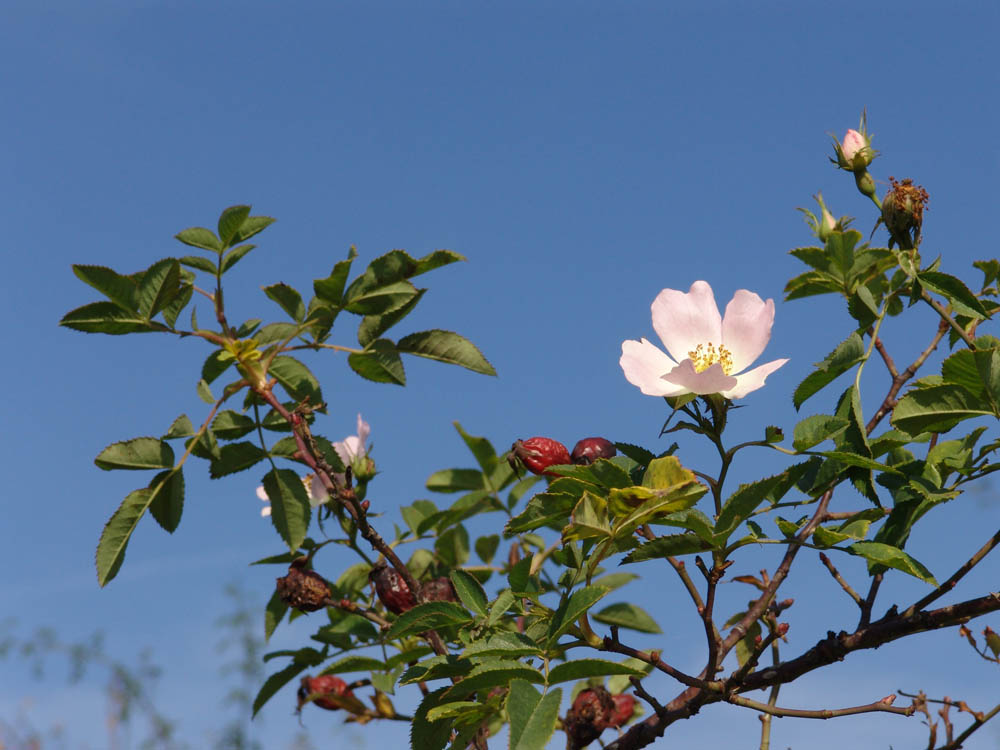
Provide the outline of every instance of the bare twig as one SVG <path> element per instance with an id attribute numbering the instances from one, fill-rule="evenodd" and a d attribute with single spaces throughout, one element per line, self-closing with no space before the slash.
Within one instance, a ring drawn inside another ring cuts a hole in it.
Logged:
<path id="1" fill-rule="evenodd" d="M 859 607 L 863 606 L 861 598 L 853 588 L 849 585 L 836 568 L 825 553 L 820 552 L 819 558 L 834 578 L 842 588 L 854 601 Z"/>
<path id="2" fill-rule="evenodd" d="M 1000 542 L 1000 529 L 973 555 L 973 556 L 955 571 L 948 579 L 935 589 L 906 609 L 902 615 L 906 616 L 923 609 L 928 605 L 953 589 L 958 582 L 963 577 L 985 558 Z"/>
<path id="3" fill-rule="evenodd" d="M 894 694 L 869 704 L 839 709 L 822 709 L 816 710 L 783 708 L 759 702 L 735 694 L 725 697 L 728 702 L 774 716 L 784 716 L 813 719 L 827 719 L 858 714 L 876 712 L 885 712 L 908 716 L 912 715 L 916 709 L 914 705 L 906 707 L 894 707 L 892 704 L 895 698 Z"/>

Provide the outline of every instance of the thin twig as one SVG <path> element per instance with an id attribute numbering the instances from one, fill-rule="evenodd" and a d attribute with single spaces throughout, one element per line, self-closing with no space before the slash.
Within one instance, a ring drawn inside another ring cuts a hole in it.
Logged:
<path id="1" fill-rule="evenodd" d="M 972 557 L 961 566 L 942 584 L 921 599 L 916 602 L 904 611 L 903 616 L 911 615 L 915 612 L 923 609 L 928 605 L 953 589 L 959 580 L 975 567 L 991 551 L 1000 543 L 1000 529 L 972 556 Z"/>
<path id="2" fill-rule="evenodd" d="M 876 573 L 873 577 L 868 593 L 864 601 L 861 605 L 861 614 L 858 627 L 859 629 L 867 626 L 871 620 L 871 614 L 877 594 L 883 579 L 883 573 Z"/>
<path id="3" fill-rule="evenodd" d="M 815 719 L 827 719 L 858 714 L 876 712 L 884 712 L 907 716 L 912 715 L 916 709 L 912 704 L 907 707 L 895 707 L 891 704 L 895 698 L 894 694 L 869 704 L 839 709 L 821 709 L 817 710 L 785 708 L 773 706 L 733 694 L 724 699 L 733 704 L 753 709 L 773 716 Z"/>
<path id="4" fill-rule="evenodd" d="M 821 552 L 819 555 L 821 561 L 827 568 L 833 577 L 840 585 L 843 589 L 855 602 L 860 607 L 864 607 L 861 598 L 857 593 L 846 581 L 832 563 L 827 555 Z"/>
<path id="5" fill-rule="evenodd" d="M 692 687 L 709 690 L 721 688 L 721 683 L 710 683 L 704 680 L 690 676 L 673 667 L 660 659 L 658 652 L 646 652 L 638 650 L 621 643 L 618 636 L 618 626 L 611 626 L 611 635 L 604 638 L 603 646 L 604 650 L 623 654 L 647 663 L 685 685 Z"/>

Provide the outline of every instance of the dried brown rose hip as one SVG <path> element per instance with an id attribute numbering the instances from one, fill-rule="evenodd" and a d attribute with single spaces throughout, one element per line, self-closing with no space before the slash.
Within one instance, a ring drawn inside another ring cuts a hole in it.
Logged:
<path id="1" fill-rule="evenodd" d="M 333 675 L 322 675 L 315 677 L 306 676 L 302 678 L 297 695 L 298 701 L 297 710 L 301 710 L 306 703 L 311 702 L 320 707 L 329 710 L 336 710 L 353 704 L 357 700 L 342 679 Z"/>
<path id="2" fill-rule="evenodd" d="M 421 588 L 421 596 L 424 601 L 448 601 L 457 602 L 458 598 L 457 594 L 451 581 L 448 577 L 440 577 L 423 584 Z"/>
<path id="3" fill-rule="evenodd" d="M 616 715 L 616 704 L 609 692 L 603 686 L 584 690 L 577 696 L 563 723 L 564 730 L 568 737 L 567 750 L 579 750 L 597 739 L 604 729 L 608 728 Z"/>
<path id="4" fill-rule="evenodd" d="M 574 464 L 588 465 L 600 458 L 611 458 L 617 454 L 617 450 L 614 444 L 604 438 L 596 437 L 590 437 L 582 439 L 576 443 L 571 454 L 571 459 Z"/>
<path id="5" fill-rule="evenodd" d="M 632 716 L 637 702 L 635 697 L 629 694 L 622 694 L 612 695 L 615 707 L 615 711 L 613 716 L 609 723 L 609 727 L 616 728 L 625 725 Z"/>
<path id="6" fill-rule="evenodd" d="M 276 591 L 280 599 L 290 607 L 306 612 L 314 612 L 329 605 L 329 590 L 326 580 L 320 575 L 314 571 L 306 569 L 308 562 L 307 558 L 302 557 L 293 561 L 286 576 L 276 579 Z"/>
<path id="7" fill-rule="evenodd" d="M 375 588 L 377 597 L 388 610 L 398 615 L 416 606 L 417 602 L 406 582 L 396 570 L 388 566 L 384 560 L 379 560 L 373 567 L 369 574 L 369 579 Z"/>
<path id="8" fill-rule="evenodd" d="M 569 452 L 563 444 L 553 439 L 542 437 L 533 437 L 528 439 L 515 441 L 511 448 L 512 454 L 510 459 L 511 465 L 516 467 L 516 459 L 519 459 L 528 470 L 535 474 L 549 474 L 545 471 L 551 466 L 571 463 Z"/>

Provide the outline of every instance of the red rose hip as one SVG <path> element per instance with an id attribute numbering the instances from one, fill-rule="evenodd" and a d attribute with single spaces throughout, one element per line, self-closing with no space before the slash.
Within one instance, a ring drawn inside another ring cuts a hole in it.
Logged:
<path id="1" fill-rule="evenodd" d="M 377 597 L 388 610 L 398 615 L 416 606 L 416 600 L 402 576 L 394 569 L 388 566 L 384 560 L 380 560 L 373 567 L 369 574 L 369 580 L 374 585 Z"/>
<path id="2" fill-rule="evenodd" d="M 515 441 L 511 449 L 512 453 L 511 462 L 512 466 L 516 464 L 515 456 L 530 471 L 535 474 L 547 474 L 551 476 L 546 470 L 551 466 L 571 463 L 570 455 L 566 447 L 558 441 L 543 437 L 533 437 L 528 439 Z"/>
<path id="3" fill-rule="evenodd" d="M 297 695 L 298 699 L 298 709 L 301 710 L 302 706 L 309 702 L 327 710 L 337 710 L 356 700 L 344 681 L 333 675 L 322 675 L 315 677 L 306 676 L 302 678 Z"/>
<path id="4" fill-rule="evenodd" d="M 600 458 L 611 458 L 617 454 L 617 450 L 614 444 L 604 438 L 598 437 L 590 437 L 579 440 L 574 447 L 571 455 L 571 459 L 574 464 L 588 465 Z"/>

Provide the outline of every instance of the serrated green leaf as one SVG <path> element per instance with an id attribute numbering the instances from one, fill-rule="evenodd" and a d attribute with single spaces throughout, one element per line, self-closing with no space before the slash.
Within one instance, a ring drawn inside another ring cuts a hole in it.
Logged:
<path id="1" fill-rule="evenodd" d="M 180 264 L 176 259 L 167 258 L 156 262 L 146 270 L 138 287 L 137 298 L 139 312 L 147 319 L 151 319 L 176 297 L 180 290 Z"/>
<path id="2" fill-rule="evenodd" d="M 328 278 L 314 280 L 313 286 L 315 295 L 320 299 L 338 308 L 342 302 L 344 288 L 353 260 L 357 255 L 353 247 L 350 248 L 348 258 L 335 264 Z"/>
<path id="3" fill-rule="evenodd" d="M 873 563 L 902 571 L 923 581 L 935 587 L 938 585 L 934 577 L 923 565 L 899 548 L 890 545 L 877 542 L 857 542 L 846 549 L 849 553 L 863 557 Z"/>
<path id="4" fill-rule="evenodd" d="M 715 527 L 711 519 L 696 508 L 689 508 L 655 519 L 655 524 L 673 526 L 688 529 L 695 532 L 700 537 L 709 542 L 715 543 Z"/>
<path id="5" fill-rule="evenodd" d="M 140 333 L 169 330 L 161 324 L 148 321 L 140 314 L 128 311 L 111 301 L 100 301 L 87 304 L 66 313 L 60 321 L 59 325 L 87 333 L 102 333 L 110 335 L 122 335 L 130 333 Z"/>
<path id="6" fill-rule="evenodd" d="M 963 420 L 980 416 L 995 416 L 982 401 L 977 400 L 963 387 L 950 384 L 911 389 L 897 404 L 893 411 L 891 421 L 894 427 L 912 435 L 916 435 L 925 432 L 945 433 Z"/>
<path id="7" fill-rule="evenodd" d="M 844 418 L 830 415 L 816 415 L 804 418 L 796 424 L 793 434 L 793 448 L 800 452 L 805 451 L 841 433 L 847 428 L 850 421 Z"/>
<path id="8" fill-rule="evenodd" d="M 223 210 L 218 220 L 217 232 L 223 246 L 228 247 L 239 231 L 249 216 L 251 207 L 247 205 L 234 205 Z"/>
<path id="9" fill-rule="evenodd" d="M 587 586 L 575 592 L 554 613 L 548 629 L 547 638 L 550 647 L 556 643 L 559 637 L 575 624 L 578 618 L 587 611 L 599 600 L 609 593 L 609 589 L 597 586 Z"/>
<path id="10" fill-rule="evenodd" d="M 420 604 L 402 613 L 384 634 L 385 640 L 389 641 L 409 635 L 446 626 L 466 624 L 472 621 L 471 615 L 461 606 L 452 602 L 433 601 Z"/>
<path id="11" fill-rule="evenodd" d="M 196 387 L 197 394 L 202 401 L 209 404 L 215 404 L 215 399 L 207 382 L 202 377 L 199 381 Z"/>
<path id="12" fill-rule="evenodd" d="M 553 734 L 555 729 L 562 693 L 561 689 L 550 690 L 543 697 L 527 680 L 515 679 L 511 682 L 505 705 L 510 722 L 509 750 L 544 750 Z"/>
<path id="13" fill-rule="evenodd" d="M 311 516 L 309 499 L 301 479 L 297 473 L 288 469 L 272 469 L 261 480 L 271 504 L 272 511 L 270 517 L 274 526 L 291 551 L 297 551 L 305 538 Z"/>
<path id="14" fill-rule="evenodd" d="M 323 669 L 322 674 L 337 674 L 366 671 L 383 671 L 388 669 L 388 665 L 383 661 L 362 655 L 350 655 L 328 665 Z"/>
<path id="15" fill-rule="evenodd" d="M 284 283 L 277 283 L 262 288 L 266 295 L 275 302 L 292 318 L 298 322 L 303 322 L 305 315 L 305 306 L 301 294 L 291 286 Z"/>
<path id="16" fill-rule="evenodd" d="M 548 677 L 548 684 L 552 685 L 562 682 L 614 675 L 631 675 L 640 676 L 644 674 L 642 670 L 625 664 L 601 659 L 584 658 L 566 662 L 557 665 L 550 670 Z M 658 630 L 646 632 L 662 632 Z"/>
<path id="17" fill-rule="evenodd" d="M 175 237 L 176 239 L 187 245 L 217 252 L 221 250 L 222 246 L 216 236 L 211 230 L 201 227 L 193 227 L 180 231 Z"/>
<path id="18" fill-rule="evenodd" d="M 499 545 L 500 539 L 499 535 L 494 534 L 492 535 L 484 536 L 477 539 L 474 545 L 475 552 L 485 564 L 489 564 L 493 558 Z"/>
<path id="19" fill-rule="evenodd" d="M 105 526 L 100 538 L 96 553 L 96 565 L 99 585 L 103 587 L 116 576 L 121 566 L 130 536 L 152 500 L 152 490 L 144 488 L 130 493 L 111 517 Z"/>
<path id="20" fill-rule="evenodd" d="M 100 468 L 106 470 L 113 470 L 117 469 L 134 470 L 172 468 L 174 464 L 174 453 L 169 444 L 157 438 L 151 437 L 140 437 L 135 439 L 113 443 L 105 448 L 94 460 L 95 464 Z"/>
<path id="21" fill-rule="evenodd" d="M 470 573 L 461 569 L 453 569 L 450 573 L 450 579 L 462 603 L 476 614 L 483 616 L 487 615 L 488 598 L 484 589 L 477 579 Z"/>
<path id="22" fill-rule="evenodd" d="M 275 693 L 308 668 L 310 664 L 294 662 L 283 669 L 269 676 L 262 685 L 255 698 L 252 707 L 252 717 L 256 716 L 259 711 Z"/>
<path id="23" fill-rule="evenodd" d="M 379 314 L 365 315 L 358 327 L 358 342 L 364 348 L 377 339 L 386 331 L 400 321 L 414 309 L 426 291 L 425 289 L 418 289 L 417 294 L 403 301 L 398 305 Z"/>
<path id="24" fill-rule="evenodd" d="M 496 451 L 488 439 L 480 436 L 474 436 L 466 432 L 458 421 L 454 421 L 453 425 L 466 445 L 475 457 L 478 464 L 483 472 L 487 474 L 491 473 L 495 469 L 498 462 Z"/>
<path id="25" fill-rule="evenodd" d="M 662 631 L 654 619 L 644 610 L 636 605 L 625 603 L 617 603 L 609 606 L 592 616 L 593 620 L 610 625 L 614 625 L 646 633 L 661 633 Z"/>
<path id="26" fill-rule="evenodd" d="M 631 552 L 622 560 L 622 564 L 634 563 L 652 559 L 662 559 L 667 557 L 711 550 L 713 546 L 692 532 L 687 534 L 670 535 L 659 537 L 642 545 Z"/>
<path id="27" fill-rule="evenodd" d="M 318 381 L 308 368 L 301 362 L 293 357 L 285 356 L 277 356 L 272 361 L 268 369 L 268 374 L 274 377 L 286 391 L 291 399 L 300 402 L 307 399 L 310 405 L 317 406 L 323 403 L 322 395 Z"/>
<path id="28" fill-rule="evenodd" d="M 449 688 L 446 696 L 452 700 L 463 697 L 480 690 L 486 690 L 499 686 L 508 685 L 513 679 L 520 679 L 539 684 L 545 683 L 544 677 L 541 672 L 534 668 L 525 664 L 514 664 L 487 662 L 473 668 L 464 679 Z"/>
<path id="29" fill-rule="evenodd" d="M 418 294 L 418 290 L 408 281 L 403 280 L 392 283 L 370 287 L 356 287 L 353 283 L 344 294 L 343 307 L 350 312 L 363 315 L 377 315 L 400 307 Z"/>
<path id="30" fill-rule="evenodd" d="M 228 250 L 225 254 L 222 261 L 220 269 L 221 273 L 226 273 L 237 263 L 257 246 L 253 244 L 243 244 Z"/>
<path id="31" fill-rule="evenodd" d="M 945 273 L 933 271 L 923 271 L 916 276 L 922 285 L 947 299 L 957 314 L 978 319 L 985 319 L 990 317 L 979 300 L 960 279 Z"/>
<path id="32" fill-rule="evenodd" d="M 215 479 L 249 469 L 269 455 L 258 446 L 245 440 L 237 443 L 232 443 L 221 446 L 219 457 L 211 462 L 210 469 L 210 477 Z"/>
<path id="33" fill-rule="evenodd" d="M 444 687 L 431 692 L 424 696 L 414 715 L 410 728 L 410 742 L 412 750 L 443 750 L 450 738 L 452 726 L 450 721 L 444 720 L 433 722 L 428 721 L 427 716 L 429 711 L 444 702 L 443 697 L 448 688 Z"/>
<path id="34" fill-rule="evenodd" d="M 823 360 L 815 365 L 816 370 L 804 379 L 796 389 L 793 395 L 794 408 L 799 409 L 806 400 L 859 362 L 864 358 L 864 345 L 860 336 L 855 331 Z"/>
<path id="35" fill-rule="evenodd" d="M 555 526 L 562 527 L 569 517 L 580 497 L 571 494 L 546 492 L 534 496 L 529 502 L 522 513 L 510 519 L 504 527 L 504 536 L 509 538 L 517 534 L 536 529 L 545 526 Z"/>
<path id="36" fill-rule="evenodd" d="M 121 275 L 109 268 L 100 266 L 74 264 L 72 268 L 75 275 L 83 281 L 105 295 L 109 299 L 124 310 L 131 312 L 138 312 L 136 297 L 137 293 L 137 286 L 131 278 Z"/>
<path id="37" fill-rule="evenodd" d="M 247 416 L 231 410 L 225 410 L 218 413 L 212 423 L 212 428 L 217 438 L 228 440 L 237 439 L 255 430 L 255 421 Z"/>
<path id="38" fill-rule="evenodd" d="M 265 608 L 265 625 L 264 629 L 265 637 L 265 641 L 269 640 L 289 609 L 288 605 L 282 600 L 277 588 L 273 593 Z"/>
<path id="39" fill-rule="evenodd" d="M 150 505 L 150 511 L 154 518 L 161 527 L 169 533 L 173 533 L 179 525 L 183 509 L 185 486 L 182 470 L 178 468 L 161 472 L 154 477 L 148 487 L 153 493 L 153 498 Z"/>
<path id="40" fill-rule="evenodd" d="M 367 350 L 361 353 L 351 353 L 348 357 L 348 364 L 357 374 L 369 380 L 376 382 L 405 385 L 405 371 L 395 344 L 387 339 L 379 339 L 372 343 Z"/>
<path id="41" fill-rule="evenodd" d="M 484 478 L 481 472 L 474 469 L 445 469 L 433 473 L 426 481 L 426 488 L 434 492 L 447 493 L 462 491 L 484 489 Z"/>
<path id="42" fill-rule="evenodd" d="M 451 364 L 456 364 L 478 373 L 489 375 L 496 375 L 496 371 L 472 342 L 457 333 L 436 329 L 411 334 L 400 339 L 396 346 L 399 351 Z"/>
<path id="43" fill-rule="evenodd" d="M 201 256 L 184 256 L 178 259 L 182 265 L 214 275 L 219 271 L 216 263 L 209 259 Z"/>
<path id="44" fill-rule="evenodd" d="M 161 439 L 174 439 L 188 437 L 195 434 L 195 430 L 193 425 L 185 413 L 175 419 L 166 433 Z"/>
<path id="45" fill-rule="evenodd" d="M 243 222 L 233 239 L 236 242 L 243 242 L 262 231 L 276 221 L 274 218 L 262 215 L 256 216 L 248 216 Z"/>

